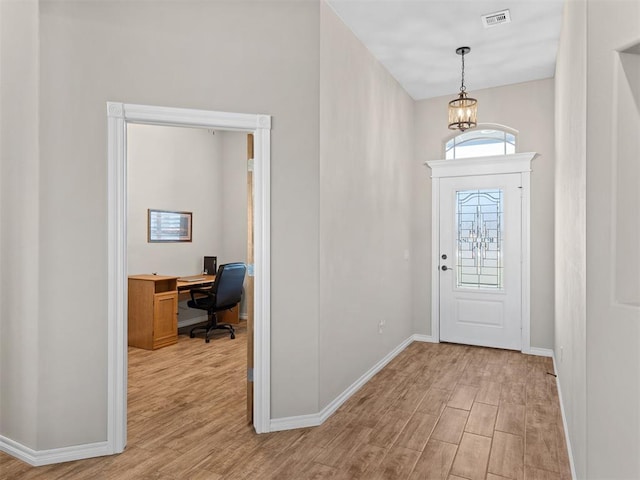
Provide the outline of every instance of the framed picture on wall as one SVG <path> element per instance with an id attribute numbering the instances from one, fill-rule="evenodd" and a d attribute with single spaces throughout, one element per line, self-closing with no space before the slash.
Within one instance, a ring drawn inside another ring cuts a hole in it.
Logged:
<path id="1" fill-rule="evenodd" d="M 192 242 L 192 212 L 168 211 L 164 210 L 148 209 L 148 243 L 188 242 Z"/>

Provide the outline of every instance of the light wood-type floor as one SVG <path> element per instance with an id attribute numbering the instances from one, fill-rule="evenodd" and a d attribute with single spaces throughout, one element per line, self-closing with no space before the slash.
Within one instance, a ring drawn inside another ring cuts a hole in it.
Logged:
<path id="1" fill-rule="evenodd" d="M 257 435 L 244 422 L 246 332 L 241 328 L 236 340 L 217 335 L 208 345 L 202 340 L 181 336 L 178 344 L 155 351 L 129 349 L 129 393 L 128 448 L 120 455 L 33 468 L 0 452 L 0 479 L 144 479 L 174 480 L 267 479 L 297 480 L 310 479 L 408 479 L 567 480 L 571 477 L 558 399 L 551 359 L 506 351 L 450 344 L 413 343 L 359 391 L 320 427 Z"/>

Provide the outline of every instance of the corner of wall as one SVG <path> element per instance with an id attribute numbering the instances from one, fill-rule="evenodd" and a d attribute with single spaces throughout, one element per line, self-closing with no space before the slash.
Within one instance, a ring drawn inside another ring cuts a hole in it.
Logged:
<path id="1" fill-rule="evenodd" d="M 565 415 L 565 426 L 568 442 L 571 447 L 573 464 L 579 478 L 587 477 L 586 457 L 587 453 L 586 338 L 586 108 L 587 101 L 586 80 L 587 43 L 586 30 L 586 2 L 565 2 L 562 29 L 557 59 L 555 82 L 555 146 L 556 156 L 555 179 L 555 302 L 554 348 L 558 377 L 561 406 Z"/>
<path id="2" fill-rule="evenodd" d="M 22 2 L 0 2 L 0 127 L 1 147 L 0 156 L 0 214 L 4 228 L 0 232 L 0 289 L 1 293 L 0 312 L 1 329 L 0 348 L 0 437 L 34 448 L 38 446 L 38 419 L 40 408 L 38 395 L 39 341 L 39 287 L 38 282 L 40 266 L 40 227 L 39 74 L 40 57 L 39 4 L 38 0 L 26 0 Z"/>

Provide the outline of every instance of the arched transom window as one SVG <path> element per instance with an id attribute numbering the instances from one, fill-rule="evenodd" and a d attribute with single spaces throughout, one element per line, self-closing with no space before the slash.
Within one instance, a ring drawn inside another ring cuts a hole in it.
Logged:
<path id="1" fill-rule="evenodd" d="M 516 152 L 516 131 L 509 128 L 500 126 L 480 125 L 472 130 L 468 130 L 449 139 L 445 144 L 445 159 L 450 159 L 479 157 L 511 154 Z"/>

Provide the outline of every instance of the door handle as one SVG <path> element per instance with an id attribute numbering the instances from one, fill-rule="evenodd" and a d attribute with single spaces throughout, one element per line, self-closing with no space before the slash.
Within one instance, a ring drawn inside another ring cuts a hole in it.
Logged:
<path id="1" fill-rule="evenodd" d="M 449 268 L 445 265 L 442 265 L 441 270 L 443 271 L 447 271 L 448 269 Z"/>

